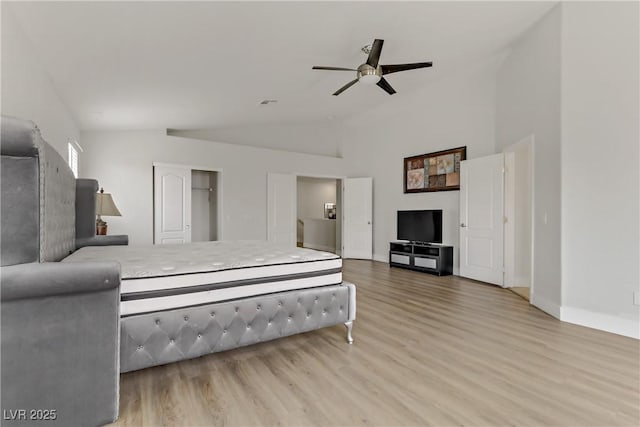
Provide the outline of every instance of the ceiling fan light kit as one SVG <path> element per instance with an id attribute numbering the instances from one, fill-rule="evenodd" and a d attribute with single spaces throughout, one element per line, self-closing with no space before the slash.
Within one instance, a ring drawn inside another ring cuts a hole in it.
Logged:
<path id="1" fill-rule="evenodd" d="M 382 77 L 387 74 L 414 69 L 431 67 L 433 62 L 428 62 L 388 65 L 379 65 L 380 56 L 384 40 L 380 39 L 375 39 L 372 45 L 366 45 L 361 50 L 368 55 L 367 61 L 356 69 L 339 67 L 315 66 L 311 69 L 318 70 L 343 71 L 355 71 L 357 79 L 351 81 L 332 94 L 337 96 L 356 83 L 360 82 L 367 85 L 377 85 L 391 95 L 396 93 L 392 86 Z"/>
<path id="2" fill-rule="evenodd" d="M 374 85 L 378 83 L 382 77 L 382 73 L 381 72 L 380 67 L 375 68 L 367 64 L 363 64 L 358 67 L 357 73 L 358 79 L 361 83 L 369 85 Z"/>

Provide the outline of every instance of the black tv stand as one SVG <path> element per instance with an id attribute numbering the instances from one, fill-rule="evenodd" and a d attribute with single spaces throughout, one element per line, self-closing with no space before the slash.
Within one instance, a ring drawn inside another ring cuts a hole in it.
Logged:
<path id="1" fill-rule="evenodd" d="M 444 245 L 416 242 L 397 241 L 390 243 L 389 262 L 390 266 L 410 269 L 439 275 L 451 275 L 453 272 L 453 247 Z"/>

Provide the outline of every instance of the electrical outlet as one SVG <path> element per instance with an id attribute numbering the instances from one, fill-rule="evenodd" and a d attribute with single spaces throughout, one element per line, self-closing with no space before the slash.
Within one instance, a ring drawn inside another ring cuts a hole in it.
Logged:
<path id="1" fill-rule="evenodd" d="M 634 305 L 636 305 L 640 306 L 640 291 L 634 291 Z"/>

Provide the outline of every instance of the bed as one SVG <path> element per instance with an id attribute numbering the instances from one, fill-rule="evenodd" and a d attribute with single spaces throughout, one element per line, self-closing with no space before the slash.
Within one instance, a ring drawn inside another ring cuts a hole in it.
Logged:
<path id="1" fill-rule="evenodd" d="M 216 242 L 200 242 L 180 245 L 84 247 L 65 258 L 63 262 L 117 261 L 121 266 L 121 304 L 120 372 L 126 372 L 177 361 L 343 323 L 347 329 L 347 342 L 353 343 L 351 332 L 355 314 L 355 285 L 342 281 L 342 259 L 334 254 L 308 249 L 283 247 L 261 241 L 220 241 Z"/>

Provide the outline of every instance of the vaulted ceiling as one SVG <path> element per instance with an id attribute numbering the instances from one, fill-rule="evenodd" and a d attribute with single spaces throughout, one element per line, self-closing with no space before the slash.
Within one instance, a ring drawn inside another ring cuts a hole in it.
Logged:
<path id="1" fill-rule="evenodd" d="M 338 97 L 330 95 L 355 75 L 349 72 L 311 71 L 313 65 L 355 67 L 367 59 L 359 49 L 377 37 L 385 40 L 381 63 L 433 61 L 434 67 L 390 75 L 388 80 L 398 92 L 394 97 L 402 97 L 452 71 L 504 49 L 554 5 L 549 2 L 215 2 L 67 2 L 36 3 L 4 3 L 15 16 L 35 49 L 60 96 L 82 129 L 204 129 L 265 124 L 318 122 L 348 117 L 389 100 L 390 96 L 375 86 L 356 85 Z M 259 105 L 262 99 L 276 99 L 278 103 Z"/>

